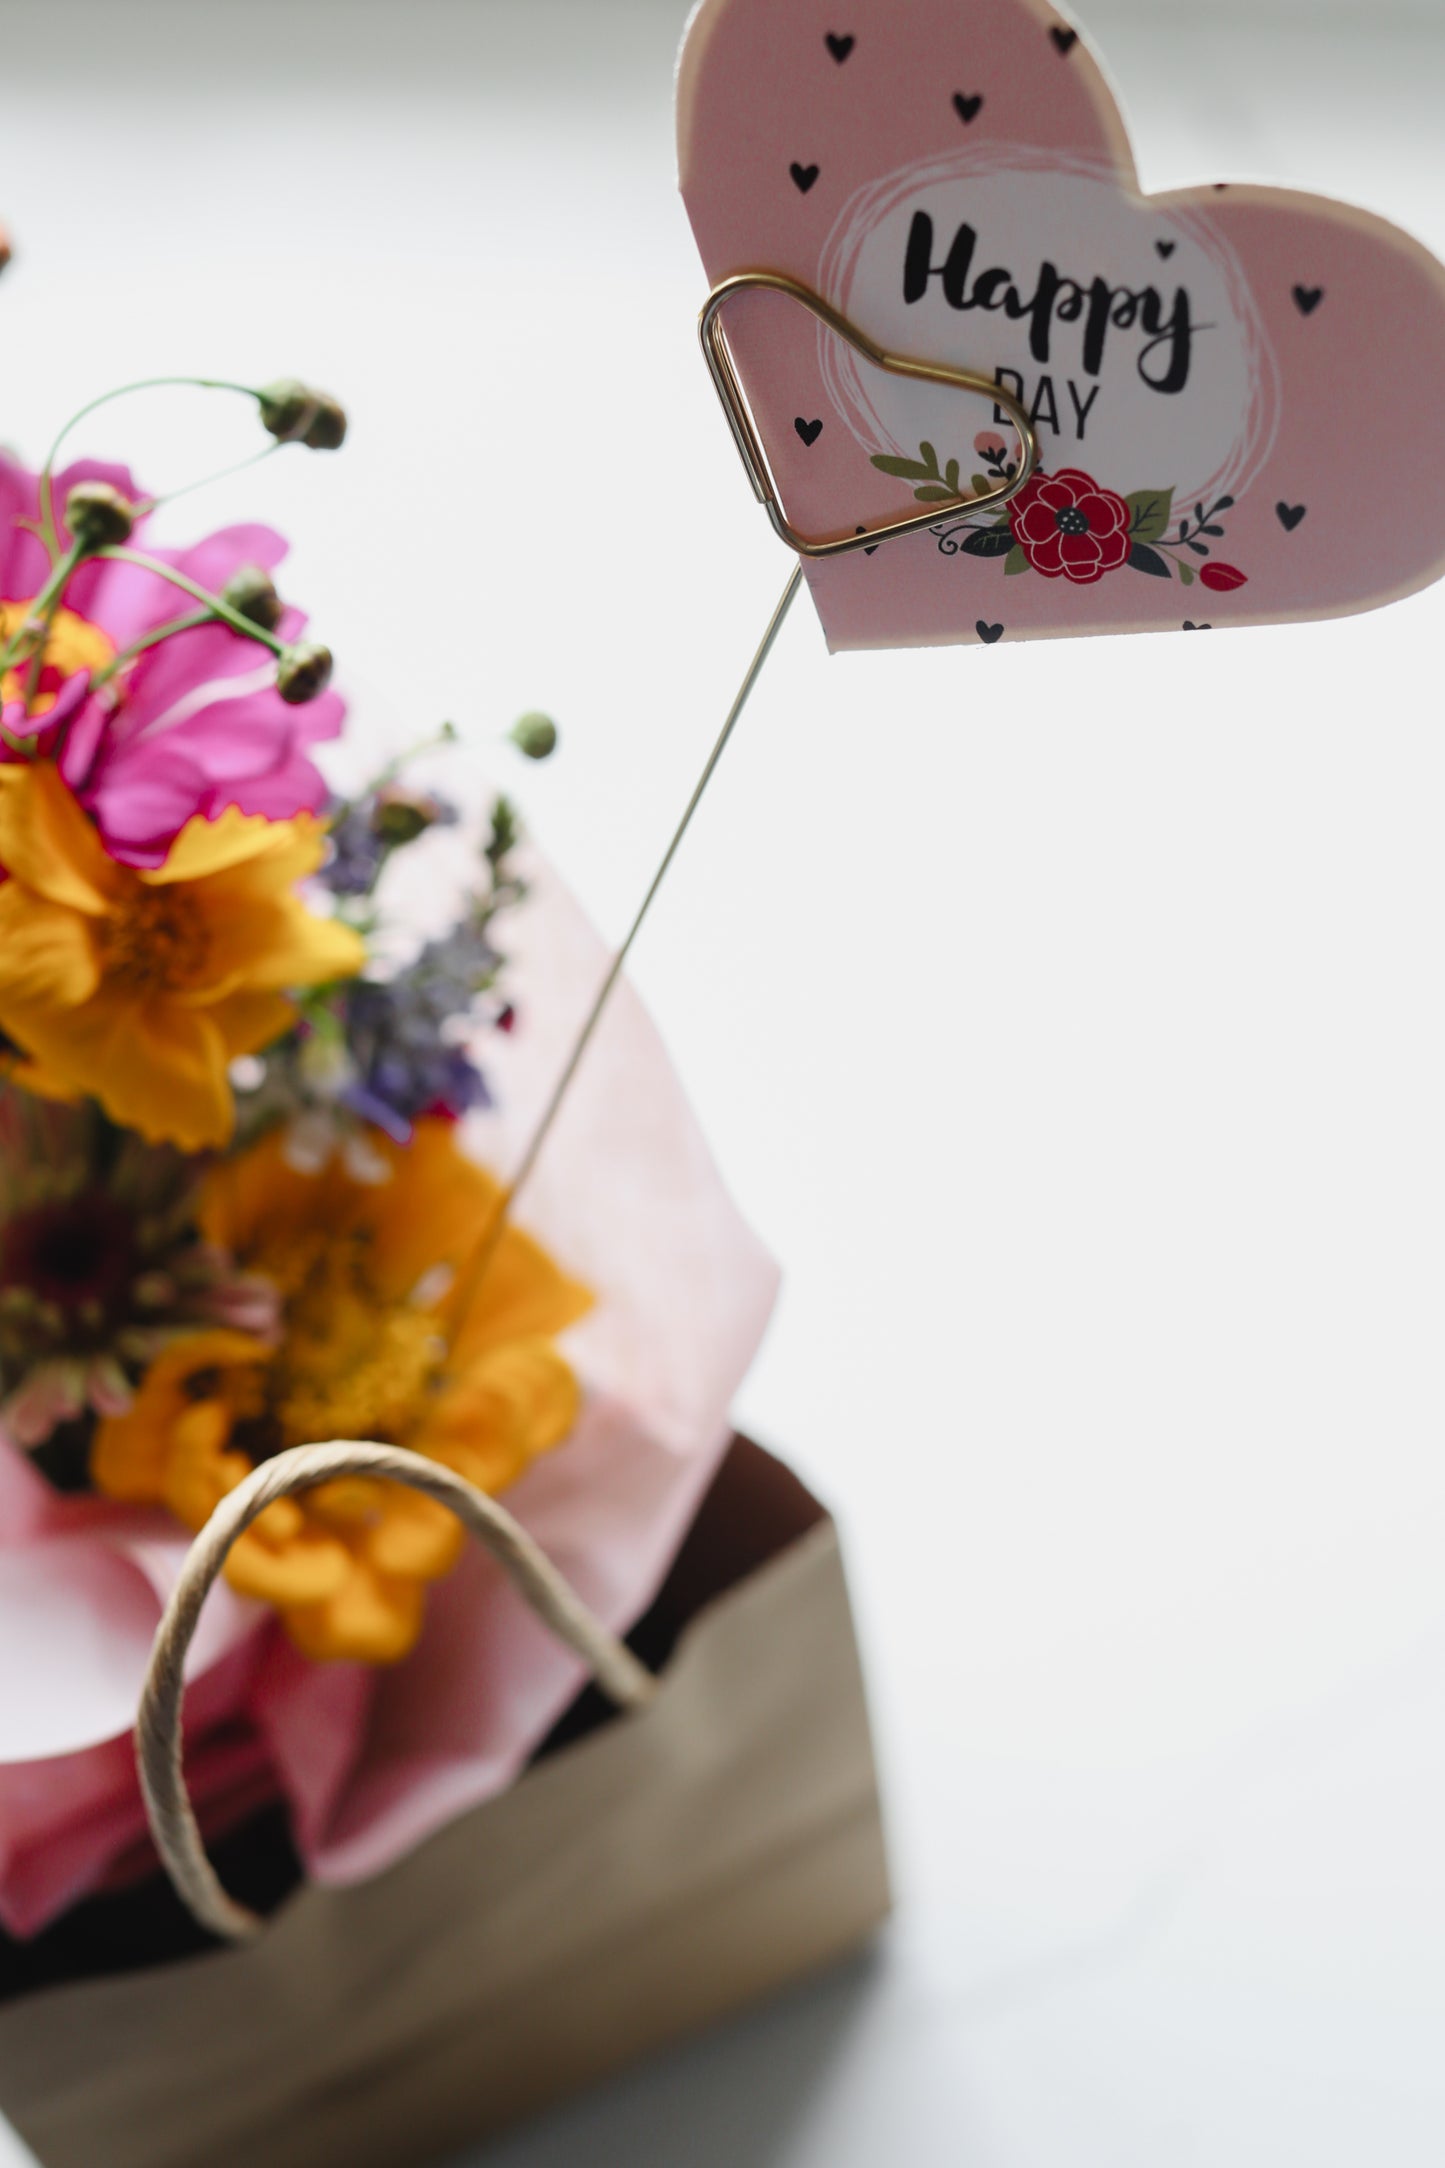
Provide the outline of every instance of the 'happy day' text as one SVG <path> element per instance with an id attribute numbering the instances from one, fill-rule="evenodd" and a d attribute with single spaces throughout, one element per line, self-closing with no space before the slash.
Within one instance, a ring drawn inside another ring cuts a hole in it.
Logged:
<path id="1" fill-rule="evenodd" d="M 922 301 L 936 277 L 950 307 L 962 311 L 1003 311 L 1011 320 L 1029 322 L 1029 352 L 1038 363 L 1050 362 L 1054 323 L 1081 324 L 1081 369 L 1087 375 L 1099 377 L 1111 331 L 1139 330 L 1145 336 L 1136 358 L 1138 375 L 1149 389 L 1162 394 L 1179 394 L 1188 383 L 1195 334 L 1210 327 L 1193 323 L 1188 291 L 1179 286 L 1170 304 L 1153 284 L 1138 289 L 1116 286 L 1100 275 L 1085 284 L 1061 271 L 1049 260 L 1042 264 L 1034 291 L 1023 294 L 1012 270 L 1002 265 L 974 271 L 979 237 L 973 225 L 961 224 L 942 264 L 934 263 L 934 224 L 927 212 L 917 211 L 911 224 L 904 262 L 903 295 L 909 305 Z"/>

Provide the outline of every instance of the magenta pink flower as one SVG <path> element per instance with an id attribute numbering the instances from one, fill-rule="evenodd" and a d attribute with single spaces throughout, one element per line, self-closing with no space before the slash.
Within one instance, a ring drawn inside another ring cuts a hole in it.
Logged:
<path id="1" fill-rule="evenodd" d="M 321 808 L 328 794 L 309 749 L 340 730 L 346 709 L 334 692 L 299 707 L 286 705 L 274 688 L 274 661 L 266 649 L 215 623 L 174 635 L 96 686 L 92 681 L 116 653 L 192 607 L 186 595 L 158 575 L 124 563 L 96 560 L 81 566 L 69 584 L 32 713 L 25 714 L 22 685 L 8 672 L 1 692 L 4 727 L 55 759 L 117 859 L 136 866 L 157 866 L 177 833 L 194 814 L 212 819 L 230 805 L 277 820 Z M 0 455 L 0 608 L 8 637 L 47 577 L 49 559 L 31 524 L 40 516 L 38 479 Z M 184 550 L 153 548 L 138 527 L 134 544 L 216 593 L 244 565 L 273 570 L 287 554 L 285 540 L 268 527 L 244 525 L 225 529 Z M 73 484 L 104 479 L 133 501 L 142 495 L 126 468 L 81 461 L 54 477 L 58 515 Z M 295 640 L 307 620 L 289 609 L 277 630 L 284 640 Z M 0 759 L 16 757 L 0 744 Z"/>

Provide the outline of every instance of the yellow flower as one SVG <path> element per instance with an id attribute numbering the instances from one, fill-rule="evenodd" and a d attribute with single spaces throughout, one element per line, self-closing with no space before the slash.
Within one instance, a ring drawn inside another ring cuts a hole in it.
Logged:
<path id="1" fill-rule="evenodd" d="M 139 871 L 113 862 L 51 761 L 0 767 L 0 865 L 9 877 L 0 888 L 0 1027 L 31 1059 L 14 1074 L 29 1089 L 61 1099 L 93 1095 L 115 1121 L 153 1142 L 172 1142 L 192 1150 L 227 1142 L 235 1120 L 227 1064 L 279 1037 L 295 1018 L 282 990 L 351 975 L 364 962 L 364 946 L 352 930 L 308 912 L 292 891 L 323 858 L 322 830 L 309 815 L 277 823 L 229 809 L 214 821 L 192 818 L 154 871 Z"/>
<path id="2" fill-rule="evenodd" d="M 60 607 L 51 620 L 41 658 L 38 687 L 30 709 L 32 718 L 46 715 L 55 705 L 59 687 L 82 670 L 98 671 L 113 659 L 116 650 L 104 631 L 65 607 Z M 33 600 L 0 601 L 0 650 L 4 649 L 32 615 Z M 0 701 L 6 704 L 24 698 L 32 668 L 29 661 L 0 675 Z"/>
<path id="3" fill-rule="evenodd" d="M 503 1489 L 575 1427 L 580 1387 L 553 1338 L 586 1311 L 592 1299 L 525 1234 L 509 1225 L 459 1319 L 451 1317 L 447 1297 L 501 1199 L 498 1184 L 459 1151 L 449 1123 L 422 1121 L 408 1147 L 370 1139 L 389 1172 L 380 1183 L 357 1180 L 338 1156 L 316 1175 L 291 1166 L 279 1133 L 209 1175 L 200 1212 L 203 1234 L 279 1285 L 284 1310 L 280 1344 L 273 1348 L 233 1333 L 203 1332 L 171 1345 L 149 1368 L 129 1413 L 100 1423 L 92 1454 L 92 1479 L 108 1497 L 163 1505 L 194 1529 L 256 1463 L 290 1446 L 338 1437 L 392 1441 L 443 1463 L 491 1494 Z M 392 1662 L 408 1653 L 422 1627 L 426 1584 L 451 1570 L 465 1538 L 448 1510 L 400 1486 L 368 1479 L 338 1481 L 270 1506 L 232 1548 L 226 1571 L 236 1589 L 276 1606 L 294 1643 L 309 1657 Z M 442 1328 L 455 1326 L 450 1352 Z"/>

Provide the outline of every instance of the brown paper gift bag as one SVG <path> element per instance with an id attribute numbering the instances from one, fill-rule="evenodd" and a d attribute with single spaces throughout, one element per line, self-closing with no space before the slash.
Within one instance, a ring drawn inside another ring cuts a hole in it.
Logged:
<path id="1" fill-rule="evenodd" d="M 648 1708 L 611 1719 L 594 1688 L 575 1705 L 524 1778 L 372 1882 L 351 1889 L 297 1888 L 246 1946 L 187 1945 L 179 1905 L 160 1878 L 125 1897 L 93 1900 L 37 1944 L 14 1950 L 0 2014 L 0 2105 L 48 2168 L 378 2168 L 417 2168 L 846 1952 L 882 1920 L 889 1902 L 869 1726 L 836 1533 L 826 1513 L 778 1461 L 737 1439 L 658 1600 L 630 1640 L 662 1681 Z M 262 1885 L 281 1837 L 266 1823 L 216 1856 L 259 1865 Z"/>

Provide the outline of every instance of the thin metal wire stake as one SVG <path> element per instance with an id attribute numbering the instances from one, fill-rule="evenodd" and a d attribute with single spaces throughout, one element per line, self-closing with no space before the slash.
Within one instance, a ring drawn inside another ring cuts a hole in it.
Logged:
<path id="1" fill-rule="evenodd" d="M 792 571 L 721 730 L 664 855 L 639 906 L 624 941 L 613 958 L 549 1098 L 528 1139 L 515 1172 L 482 1241 L 461 1274 L 449 1305 L 454 1323 L 464 1316 L 484 1277 L 516 1199 L 536 1165 L 644 923 L 760 675 L 802 583 L 802 563 L 796 563 Z"/>

